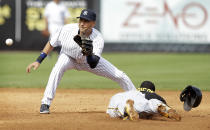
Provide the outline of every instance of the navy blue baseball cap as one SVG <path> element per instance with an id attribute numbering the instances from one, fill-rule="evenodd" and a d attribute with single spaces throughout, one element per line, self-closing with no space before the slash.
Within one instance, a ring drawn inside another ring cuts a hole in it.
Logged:
<path id="1" fill-rule="evenodd" d="M 96 21 L 96 13 L 93 11 L 89 9 L 83 9 L 79 17 L 76 18 L 78 18 L 87 19 L 85 20 L 92 21 Z"/>

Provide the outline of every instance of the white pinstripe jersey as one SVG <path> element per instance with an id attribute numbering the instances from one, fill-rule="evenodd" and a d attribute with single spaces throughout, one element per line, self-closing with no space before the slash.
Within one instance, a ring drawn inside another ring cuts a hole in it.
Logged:
<path id="1" fill-rule="evenodd" d="M 76 60 L 78 63 L 82 63 L 86 61 L 86 56 L 83 56 L 82 52 L 80 51 L 82 50 L 80 46 L 73 40 L 74 36 L 78 34 L 79 28 L 79 24 L 77 23 L 75 24 L 69 24 L 65 25 L 57 31 L 55 35 L 50 39 L 50 43 L 53 47 L 60 46 L 61 46 L 61 53 L 64 53 L 69 56 Z M 97 30 L 93 28 L 92 31 L 91 35 L 89 37 L 93 42 L 93 53 L 98 56 L 101 56 L 101 54 L 103 50 L 104 45 L 104 41 L 100 32 Z"/>

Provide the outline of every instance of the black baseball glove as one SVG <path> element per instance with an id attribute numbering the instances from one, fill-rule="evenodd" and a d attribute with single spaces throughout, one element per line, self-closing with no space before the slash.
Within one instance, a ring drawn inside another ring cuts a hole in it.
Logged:
<path id="1" fill-rule="evenodd" d="M 75 37 L 73 38 L 76 43 L 82 48 L 82 51 L 83 55 L 87 56 L 92 55 L 93 49 L 92 41 L 93 43 L 93 41 L 86 37 L 82 37 L 79 35 L 75 35 L 77 36 L 73 36 Z"/>

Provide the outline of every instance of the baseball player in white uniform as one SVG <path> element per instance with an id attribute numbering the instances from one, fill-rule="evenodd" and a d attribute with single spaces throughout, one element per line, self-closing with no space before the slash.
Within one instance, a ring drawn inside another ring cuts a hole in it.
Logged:
<path id="1" fill-rule="evenodd" d="M 150 114 L 159 114 L 166 117 L 177 120 L 181 120 L 181 116 L 180 115 L 176 113 L 176 111 L 168 106 L 163 98 L 155 93 L 154 92 L 155 89 L 151 90 L 148 89 L 155 88 L 155 86 L 149 86 L 151 85 L 150 83 L 152 82 L 148 81 L 144 81 L 140 87 L 140 88 L 145 91 L 139 91 L 135 90 L 119 93 L 113 96 L 110 100 L 110 102 L 107 109 L 107 114 L 114 118 L 118 117 L 124 119 L 136 120 L 140 118 L 138 117 L 141 117 L 141 114 L 147 113 Z"/>
<path id="2" fill-rule="evenodd" d="M 51 37 L 55 34 L 57 30 L 65 24 L 67 24 L 67 21 L 70 16 L 70 14 L 68 10 L 65 5 L 60 2 L 60 0 L 54 0 L 50 2 L 46 5 L 44 13 L 44 17 L 46 24 L 47 25 L 45 30 L 50 32 L 50 36 Z"/>
<path id="3" fill-rule="evenodd" d="M 44 12 L 44 18 L 46 25 L 45 31 L 44 29 L 42 32 L 43 36 L 48 37 L 49 39 L 54 35 L 55 35 L 59 28 L 60 28 L 64 25 L 68 23 L 68 20 L 70 16 L 70 14 L 68 10 L 65 5 L 60 2 L 60 0 L 54 0 L 50 2 L 46 5 Z M 58 52 L 58 55 L 60 51 L 60 47 L 56 47 L 56 51 Z M 48 56 L 50 59 L 51 53 Z"/>
<path id="4" fill-rule="evenodd" d="M 26 70 L 29 74 L 32 68 L 37 69 L 40 65 L 40 64 L 52 49 L 57 46 L 61 46 L 61 51 L 57 61 L 51 73 L 45 90 L 44 95 L 41 102 L 40 113 L 50 113 L 49 108 L 52 101 L 55 95 L 57 87 L 65 71 L 73 69 L 87 71 L 95 74 L 101 76 L 106 77 L 112 80 L 117 82 L 125 91 L 132 90 L 136 90 L 136 89 L 129 77 L 125 73 L 118 69 L 108 61 L 101 56 L 102 51 L 104 46 L 104 41 L 102 37 L 100 32 L 93 28 L 95 25 L 96 15 L 94 11 L 87 9 L 83 9 L 79 17 L 79 24 L 68 24 L 59 29 L 56 33 L 45 46 L 42 52 L 35 62 L 29 64 Z"/>

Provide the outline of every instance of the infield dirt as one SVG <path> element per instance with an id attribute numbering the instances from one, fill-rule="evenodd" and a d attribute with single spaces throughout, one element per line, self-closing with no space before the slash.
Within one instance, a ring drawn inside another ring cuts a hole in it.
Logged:
<path id="1" fill-rule="evenodd" d="M 56 95 L 54 100 L 50 108 L 52 114 L 39 114 L 39 110 L 41 101 L 44 91 L 44 89 L 33 89 L 29 88 L 25 89 L 21 88 L 0 88 L 0 129 L 3 130 L 127 130 L 129 129 L 134 130 L 138 129 L 147 130 L 155 129 L 153 130 L 205 130 L 210 129 L 210 92 L 203 92 L 203 98 L 201 103 L 199 107 L 193 109 L 189 112 L 185 112 L 183 109 L 183 104 L 179 100 L 180 91 L 157 91 L 157 93 L 164 97 L 169 105 L 177 110 L 182 116 L 182 121 L 177 121 L 171 120 L 164 117 L 158 117 L 152 120 L 148 120 L 128 121 L 130 120 L 122 121 L 124 120 L 110 118 L 105 112 L 109 102 L 110 98 L 115 94 L 123 91 L 119 89 L 57 89 Z"/>

